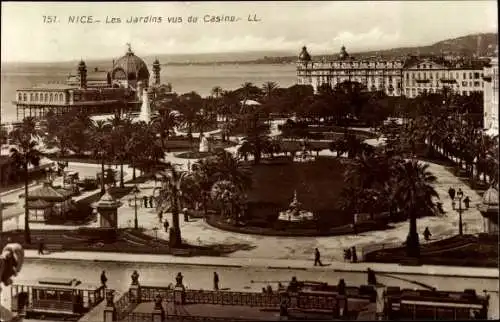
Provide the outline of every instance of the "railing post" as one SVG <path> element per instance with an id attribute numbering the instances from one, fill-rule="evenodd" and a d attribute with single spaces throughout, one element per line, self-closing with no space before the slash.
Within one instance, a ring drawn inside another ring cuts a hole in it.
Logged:
<path id="1" fill-rule="evenodd" d="M 117 320 L 116 308 L 114 304 L 114 290 L 112 290 L 108 289 L 107 291 L 106 289 L 106 306 L 104 310 L 104 322 L 112 322 Z"/>
<path id="2" fill-rule="evenodd" d="M 347 296 L 343 295 L 337 295 L 337 303 L 338 307 L 337 311 L 338 313 L 338 317 L 342 319 L 343 318 L 345 317 L 348 311 L 348 301 Z"/>
<path id="3" fill-rule="evenodd" d="M 153 315 L 153 322 L 161 322 L 165 321 L 165 311 L 163 307 L 162 302 L 163 300 L 159 293 L 155 298 L 155 304 L 152 315 Z"/>

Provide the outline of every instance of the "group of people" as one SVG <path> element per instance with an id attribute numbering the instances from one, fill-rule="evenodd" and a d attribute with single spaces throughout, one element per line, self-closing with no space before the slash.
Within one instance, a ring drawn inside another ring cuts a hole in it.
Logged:
<path id="1" fill-rule="evenodd" d="M 155 198 L 152 196 L 143 196 L 143 204 L 144 208 L 154 208 L 155 206 Z"/>
<path id="2" fill-rule="evenodd" d="M 456 204 L 455 197 L 458 196 L 463 196 L 463 192 L 460 187 L 457 192 L 453 187 L 450 187 L 448 191 L 449 196 L 451 200 L 453 210 L 454 208 L 455 210 Z M 462 199 L 466 209 L 468 209 L 470 206 L 471 199 L 467 196 L 464 197 L 466 198 Z"/>
<path id="3" fill-rule="evenodd" d="M 357 257 L 357 253 L 355 245 L 350 248 L 344 249 L 344 259 L 345 261 L 349 261 L 353 263 L 357 263 L 358 258 Z"/>

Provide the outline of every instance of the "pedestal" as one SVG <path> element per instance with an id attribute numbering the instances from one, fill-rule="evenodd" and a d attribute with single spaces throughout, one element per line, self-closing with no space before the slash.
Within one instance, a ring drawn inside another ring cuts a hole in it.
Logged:
<path id="1" fill-rule="evenodd" d="M 140 289 L 140 285 L 138 284 L 134 284 L 130 286 L 129 291 L 130 300 L 131 302 L 140 303 L 141 295 Z"/>
<path id="2" fill-rule="evenodd" d="M 291 292 L 289 293 L 290 299 L 290 303 L 289 308 L 297 308 L 298 306 L 298 300 L 299 294 L 296 292 Z"/>
<path id="3" fill-rule="evenodd" d="M 116 309 L 113 307 L 109 307 L 109 306 L 104 309 L 104 322 L 111 322 L 116 321 Z"/>
<path id="4" fill-rule="evenodd" d="M 348 306 L 347 297 L 344 295 L 339 295 L 337 298 L 338 312 L 338 316 L 341 318 L 345 316 L 347 314 L 348 310 Z"/>
<path id="5" fill-rule="evenodd" d="M 184 304 L 185 296 L 185 289 L 182 287 L 175 287 L 174 290 L 174 304 L 178 305 L 182 305 Z"/>
<path id="6" fill-rule="evenodd" d="M 164 310 L 158 309 L 154 309 L 152 314 L 153 318 L 152 317 L 152 322 L 163 322 L 165 319 L 165 314 Z"/>

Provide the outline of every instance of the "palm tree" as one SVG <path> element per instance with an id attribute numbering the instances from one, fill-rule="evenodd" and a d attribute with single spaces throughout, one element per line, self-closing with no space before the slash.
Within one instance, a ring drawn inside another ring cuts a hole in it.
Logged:
<path id="1" fill-rule="evenodd" d="M 105 161 L 109 159 L 111 140 L 110 134 L 112 129 L 110 124 L 102 120 L 93 121 L 93 122 L 89 130 L 90 141 L 90 145 L 93 152 L 94 156 L 98 157 L 101 163 L 101 193 L 105 194 Z"/>
<path id="2" fill-rule="evenodd" d="M 154 117 L 152 121 L 152 125 L 157 134 L 159 132 L 162 147 L 166 150 L 166 142 L 171 134 L 174 132 L 174 128 L 180 124 L 181 119 L 181 115 L 175 111 L 167 108 L 163 108 L 158 110 L 158 115 Z"/>
<path id="3" fill-rule="evenodd" d="M 12 143 L 16 147 L 11 149 L 10 152 L 11 157 L 16 165 L 22 168 L 24 177 L 25 216 L 25 227 L 24 231 L 25 241 L 27 244 L 31 244 L 31 237 L 29 223 L 28 193 L 29 177 L 28 165 L 38 166 L 40 159 L 40 152 L 36 149 L 37 143 L 37 139 L 41 137 L 41 133 L 37 128 L 35 119 L 31 117 L 27 117 L 22 121 L 21 125 L 9 133 L 9 137 Z"/>
<path id="4" fill-rule="evenodd" d="M 400 163 L 396 170 L 396 178 L 394 184 L 394 199 L 397 203 L 399 208 L 405 210 L 409 218 L 409 232 L 406 243 L 408 256 L 415 257 L 419 257 L 420 253 L 419 241 L 417 229 L 417 217 L 419 213 L 427 213 L 435 211 L 435 198 L 440 198 L 433 185 L 436 181 L 436 177 L 428 170 L 429 164 L 421 164 L 415 159 L 406 161 Z"/>
<path id="5" fill-rule="evenodd" d="M 162 187 L 159 196 L 159 208 L 163 210 L 171 209 L 173 225 L 169 237 L 170 247 L 179 247 L 182 243 L 179 221 L 179 212 L 181 189 L 182 182 L 187 173 L 177 170 L 175 166 L 169 163 L 164 171 L 160 172 L 162 183 Z"/>
<path id="6" fill-rule="evenodd" d="M 218 203 L 221 210 L 221 219 L 235 220 L 234 216 L 237 214 L 236 209 L 241 199 L 241 192 L 231 181 L 227 180 L 217 181 L 212 187 L 211 192 L 212 199 Z"/>
<path id="7" fill-rule="evenodd" d="M 126 145 L 129 139 L 132 134 L 132 122 L 130 118 L 122 118 L 119 114 L 115 114 L 114 118 L 111 121 L 111 127 L 112 127 L 110 135 L 111 144 L 112 156 L 114 160 L 119 162 L 120 166 L 120 187 L 123 188 L 124 186 L 124 175 L 123 166 L 127 159 L 129 155 L 127 152 Z"/>
<path id="8" fill-rule="evenodd" d="M 223 92 L 223 91 L 222 87 L 218 86 L 214 86 L 211 91 L 212 96 L 217 99 L 217 98 L 221 97 L 221 96 Z"/>
<path id="9" fill-rule="evenodd" d="M 265 82 L 262 86 L 262 89 L 265 95 L 267 101 L 268 101 L 272 98 L 274 93 L 278 87 L 277 83 L 271 81 L 267 81 L 269 82 Z"/>

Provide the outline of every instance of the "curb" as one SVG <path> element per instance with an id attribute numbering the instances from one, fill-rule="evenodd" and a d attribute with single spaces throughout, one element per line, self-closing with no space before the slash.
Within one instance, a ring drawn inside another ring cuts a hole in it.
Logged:
<path id="1" fill-rule="evenodd" d="M 67 259 L 63 258 L 39 257 L 26 256 L 24 261 L 38 261 L 71 262 L 83 262 L 106 263 L 142 264 L 157 265 L 173 265 L 188 266 L 211 267 L 239 268 L 252 267 L 264 268 L 272 270 L 289 270 L 312 271 L 346 272 L 347 273 L 366 273 L 366 269 L 355 268 L 349 269 L 341 269 L 321 267 L 303 267 L 281 266 L 249 265 L 223 264 L 200 263 L 178 262 L 167 262 L 145 261 L 98 259 L 77 259 L 73 258 Z M 381 270 L 375 270 L 376 272 L 381 274 L 402 275 L 433 276 L 438 277 L 461 278 L 478 278 L 492 280 L 498 280 L 498 276 L 471 275 L 455 274 L 426 273 L 418 272 L 404 272 Z"/>

